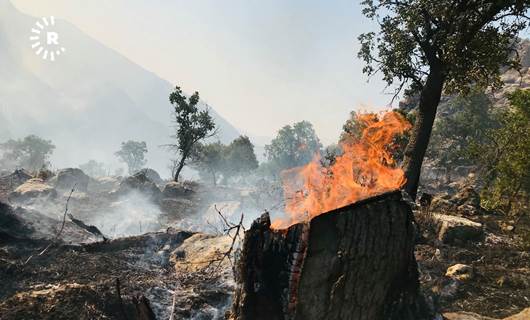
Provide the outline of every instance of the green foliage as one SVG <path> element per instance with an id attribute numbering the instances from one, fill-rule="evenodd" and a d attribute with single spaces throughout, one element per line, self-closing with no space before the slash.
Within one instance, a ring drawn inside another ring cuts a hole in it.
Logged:
<path id="1" fill-rule="evenodd" d="M 346 142 L 351 139 L 358 140 L 361 138 L 362 132 L 365 128 L 364 124 L 358 121 L 358 115 L 355 111 L 351 111 L 350 116 L 343 126 L 343 130 L 340 137 L 340 142 Z"/>
<path id="2" fill-rule="evenodd" d="M 418 0 L 400 1 L 378 0 L 362 0 L 364 14 L 368 17 L 377 20 L 381 31 L 377 34 L 372 32 L 363 34 L 359 37 L 361 48 L 357 55 L 367 63 L 363 70 L 369 76 L 380 70 L 389 86 L 398 81 L 400 91 L 406 84 L 413 93 L 423 89 L 428 74 L 434 69 L 441 74 L 447 92 L 467 93 L 475 86 L 484 87 L 488 86 L 499 87 L 502 83 L 500 79 L 500 67 L 505 66 L 515 67 L 519 66 L 518 56 L 512 54 L 517 44 L 517 34 L 529 24 L 525 14 L 530 6 L 530 2 L 523 0 L 470 0 L 466 1 L 454 0 Z"/>
<path id="3" fill-rule="evenodd" d="M 186 161 L 191 155 L 196 144 L 215 133 L 215 123 L 208 110 L 200 110 L 198 107 L 199 99 L 199 93 L 195 92 L 191 97 L 187 98 L 184 95 L 180 87 L 177 86 L 173 92 L 169 95 L 169 100 L 173 107 L 176 126 L 176 133 L 175 137 L 177 141 L 176 145 L 171 145 L 179 154 L 180 159 L 176 162 L 175 179 L 177 181 L 181 171 L 184 166 Z"/>
<path id="4" fill-rule="evenodd" d="M 258 168 L 258 162 L 254 150 L 254 146 L 250 140 L 247 136 L 240 136 L 234 140 L 228 145 L 226 155 L 226 169 L 225 174 L 226 178 L 233 176 L 239 176 L 250 173 L 252 171 Z"/>
<path id="5" fill-rule="evenodd" d="M 507 214 L 512 214 L 524 212 L 528 212 L 530 188 L 530 90 L 518 90 L 508 96 L 512 107 L 499 114 L 500 127 L 487 130 L 485 139 L 481 142 L 479 141 L 471 145 L 471 154 L 479 163 L 486 184 L 482 192 L 482 203 L 486 208 L 500 210 Z"/>
<path id="6" fill-rule="evenodd" d="M 315 154 L 320 153 L 322 146 L 317 136 L 311 123 L 307 121 L 301 121 L 292 126 L 288 125 L 280 129 L 276 137 L 272 140 L 271 144 L 265 146 L 265 154 L 274 169 L 272 170 L 277 173 L 284 169 L 300 166 L 306 164 L 311 161 Z"/>
<path id="7" fill-rule="evenodd" d="M 486 141 L 486 134 L 489 130 L 498 126 L 498 122 L 495 117 L 491 113 L 491 102 L 487 95 L 476 90 L 474 93 L 467 96 L 457 96 L 441 107 L 439 111 L 439 120 L 435 123 L 431 137 L 430 147 L 427 152 L 427 157 L 434 160 L 436 165 L 449 169 L 462 165 L 472 165 L 475 161 L 468 156 L 469 147 L 472 142 L 482 144 Z"/>
<path id="8" fill-rule="evenodd" d="M 214 185 L 216 184 L 218 175 L 221 173 L 225 181 L 232 177 L 241 176 L 250 172 L 258 168 L 258 163 L 254 151 L 254 147 L 250 140 L 247 136 L 240 136 L 234 140 L 228 145 L 224 145 L 219 142 L 204 144 L 198 143 L 194 149 L 192 156 L 193 165 L 199 172 L 203 178 L 211 178 Z"/>
<path id="9" fill-rule="evenodd" d="M 107 173 L 105 169 L 105 165 L 102 163 L 92 159 L 87 162 L 83 164 L 79 165 L 79 167 L 83 172 L 92 177 L 101 177 L 106 175 Z"/>
<path id="10" fill-rule="evenodd" d="M 213 184 L 216 185 L 217 183 L 217 177 L 218 173 L 222 170 L 225 165 L 225 160 L 226 146 L 218 142 L 206 144 L 198 143 L 195 147 L 191 156 L 191 159 L 193 167 L 198 170 L 200 175 L 202 179 L 211 179 Z"/>
<path id="11" fill-rule="evenodd" d="M 121 147 L 115 154 L 118 158 L 128 166 L 128 173 L 133 174 L 142 168 L 147 162 L 144 155 L 148 152 L 146 142 L 142 141 L 142 142 L 130 140 L 126 142 L 122 142 Z"/>
<path id="12" fill-rule="evenodd" d="M 2 167 L 7 168 L 21 167 L 33 171 L 49 166 L 49 158 L 55 148 L 52 141 L 43 139 L 35 135 L 29 135 L 22 139 L 15 140 L 11 139 L 0 145 L 0 152 L 2 156 L 0 163 Z"/>

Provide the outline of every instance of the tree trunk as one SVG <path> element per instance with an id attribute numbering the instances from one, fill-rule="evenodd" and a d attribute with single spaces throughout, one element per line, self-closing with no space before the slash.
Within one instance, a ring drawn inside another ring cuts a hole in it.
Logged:
<path id="1" fill-rule="evenodd" d="M 180 175 L 180 173 L 184 166 L 186 158 L 187 158 L 187 154 L 183 154 L 180 160 L 175 173 L 174 181 L 177 183 Z"/>
<path id="2" fill-rule="evenodd" d="M 407 180 L 404 190 L 414 199 L 416 198 L 423 160 L 428 147 L 433 125 L 436 115 L 437 109 L 441 96 L 445 78 L 439 66 L 432 66 L 426 81 L 425 85 L 421 93 L 418 111 L 410 141 L 405 150 L 404 167 Z"/>
<path id="3" fill-rule="evenodd" d="M 255 221 L 250 229 L 246 232 L 237 275 L 238 286 L 232 308 L 231 319 L 245 320 L 417 320 L 433 318 L 420 293 L 417 267 L 414 255 L 414 231 L 412 223 L 412 212 L 408 204 L 401 200 L 401 192 L 392 192 L 332 211 L 314 218 L 310 222 L 296 224 L 283 231 L 270 230 L 270 220 L 267 213 Z"/>

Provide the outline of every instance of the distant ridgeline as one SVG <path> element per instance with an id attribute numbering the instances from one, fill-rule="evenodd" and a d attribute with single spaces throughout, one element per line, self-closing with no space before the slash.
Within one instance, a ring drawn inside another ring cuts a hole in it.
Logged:
<path id="1" fill-rule="evenodd" d="M 37 19 L 19 12 L 9 1 L 0 0 L 0 78 L 0 138 L 20 138 L 29 134 L 36 134 L 52 141 L 57 146 L 52 161 L 58 167 L 79 165 L 90 158 L 109 163 L 117 162 L 113 154 L 119 148 L 121 141 L 132 140 L 147 141 L 148 150 L 148 165 L 160 171 L 167 171 L 170 154 L 159 146 L 171 142 L 172 129 L 171 106 L 167 98 L 174 86 L 88 36 L 71 24 L 63 20 L 55 19 L 56 28 L 66 52 L 53 62 L 44 60 L 35 54 L 29 40 L 31 29 Z M 239 136 L 239 131 L 212 109 L 210 109 L 219 128 L 219 139 L 226 144 Z"/>

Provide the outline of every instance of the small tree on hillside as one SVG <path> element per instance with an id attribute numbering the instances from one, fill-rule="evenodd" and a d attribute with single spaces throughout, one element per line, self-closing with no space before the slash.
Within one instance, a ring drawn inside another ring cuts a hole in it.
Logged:
<path id="1" fill-rule="evenodd" d="M 254 170 L 258 168 L 258 162 L 256 156 L 254 152 L 254 146 L 250 140 L 247 136 L 241 136 L 233 140 L 227 147 L 225 164 L 226 162 L 226 178 L 233 176 L 247 174 Z"/>
<path id="2" fill-rule="evenodd" d="M 177 143 L 169 146 L 179 151 L 179 158 L 176 162 L 174 180 L 178 181 L 180 174 L 188 159 L 191 155 L 197 143 L 215 134 L 215 122 L 207 110 L 201 110 L 198 108 L 199 98 L 199 93 L 195 92 L 191 97 L 186 98 L 180 87 L 177 86 L 174 91 L 170 94 L 169 99 L 172 105 L 176 124 L 176 133 L 174 137 L 177 141 Z"/>
<path id="3" fill-rule="evenodd" d="M 219 142 L 207 144 L 199 143 L 195 146 L 191 156 L 191 161 L 194 168 L 196 168 L 203 179 L 211 179 L 213 185 L 217 185 L 218 174 L 225 168 L 225 156 L 227 147 Z"/>
<path id="4" fill-rule="evenodd" d="M 473 86 L 484 87 L 488 86 L 499 87 L 502 83 L 499 76 L 501 66 L 515 67 L 519 65 L 517 55 L 513 54 L 517 44 L 517 34 L 528 25 L 527 11 L 530 7 L 530 2 L 526 0 L 411 0 L 407 1 L 363 0 L 363 13 L 378 22 L 380 29 L 379 33 L 368 33 L 360 35 L 361 49 L 358 55 L 366 62 L 365 73 L 371 75 L 380 70 L 388 84 L 398 83 L 397 95 L 405 86 L 409 95 L 420 93 L 416 119 L 409 143 L 405 152 L 404 167 L 407 180 L 405 190 L 415 199 L 424 156 L 428 146 L 431 133 L 442 91 L 461 93 L 468 93 Z"/>
<path id="5" fill-rule="evenodd" d="M 92 177 L 101 177 L 106 175 L 105 165 L 102 163 L 92 159 L 87 162 L 83 164 L 79 165 L 79 167 L 83 172 Z"/>
<path id="6" fill-rule="evenodd" d="M 4 168 L 22 167 L 32 171 L 38 170 L 49 165 L 49 158 L 55 149 L 55 145 L 53 145 L 52 141 L 43 139 L 35 135 L 29 135 L 22 139 L 15 140 L 11 139 L 0 145 L 0 152 L 2 155 L 0 162 Z"/>
<path id="7" fill-rule="evenodd" d="M 479 164 L 486 183 L 482 193 L 483 204 L 486 208 L 498 210 L 508 214 L 526 212 L 530 212 L 529 202 L 530 192 L 530 90 L 519 90 L 508 96 L 512 107 L 503 111 L 499 116 L 500 127 L 490 128 L 486 133 L 486 138 L 473 142 L 470 147 L 472 159 Z"/>
<path id="8" fill-rule="evenodd" d="M 142 142 L 130 140 L 126 142 L 122 142 L 121 147 L 115 154 L 121 161 L 127 164 L 129 174 L 133 174 L 142 168 L 147 162 L 144 155 L 148 152 L 146 142 L 142 141 Z"/>
<path id="9" fill-rule="evenodd" d="M 288 168 L 300 166 L 306 164 L 314 158 L 315 154 L 320 152 L 322 146 L 311 123 L 307 121 L 301 121 L 292 126 L 288 125 L 280 129 L 276 137 L 271 142 L 271 144 L 265 146 L 266 157 L 276 169 L 277 172 Z"/>
<path id="10" fill-rule="evenodd" d="M 464 165 L 471 165 L 475 162 L 468 157 L 469 147 L 472 142 L 481 144 L 486 141 L 488 130 L 498 126 L 498 122 L 492 114 L 490 109 L 492 104 L 487 95 L 481 92 L 474 92 L 474 93 L 464 97 L 459 96 L 449 101 L 440 111 L 444 113 L 434 124 L 430 145 L 427 151 L 427 157 L 433 160 L 436 165 L 447 169 L 448 173 L 457 166 Z"/>

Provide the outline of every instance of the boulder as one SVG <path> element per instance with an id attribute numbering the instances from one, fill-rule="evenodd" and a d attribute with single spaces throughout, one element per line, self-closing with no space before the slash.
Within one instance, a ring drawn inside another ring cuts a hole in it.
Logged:
<path id="1" fill-rule="evenodd" d="M 142 173 L 148 177 L 151 181 L 158 185 L 162 185 L 164 182 L 158 173 L 158 172 L 153 169 L 149 168 L 144 168 L 137 172 L 138 173 Z"/>
<path id="2" fill-rule="evenodd" d="M 454 265 L 449 267 L 446 272 L 446 276 L 463 282 L 466 281 L 471 280 L 474 276 L 474 272 L 472 267 L 468 265 L 462 264 L 456 264 Z"/>
<path id="3" fill-rule="evenodd" d="M 106 176 L 108 177 L 100 177 L 93 179 L 91 179 L 89 184 L 88 189 L 93 192 L 104 192 L 106 193 L 114 191 L 118 189 L 120 185 L 120 179 L 116 177 Z"/>
<path id="4" fill-rule="evenodd" d="M 6 185 L 7 185 L 11 188 L 16 188 L 32 178 L 32 175 L 23 169 L 18 169 L 7 175 L 3 175 L 0 179 L 1 184 Z"/>
<path id="5" fill-rule="evenodd" d="M 67 168 L 58 171 L 56 177 L 54 177 L 55 187 L 58 189 L 66 189 L 66 190 L 74 188 L 81 191 L 87 191 L 88 184 L 90 179 L 89 176 L 84 173 L 81 169 L 75 168 Z"/>
<path id="6" fill-rule="evenodd" d="M 21 202 L 25 202 L 37 198 L 50 197 L 55 198 L 57 195 L 57 191 L 52 187 L 48 185 L 41 179 L 37 178 L 34 178 L 27 181 L 23 184 L 16 188 L 9 196 L 9 201 Z"/>
<path id="7" fill-rule="evenodd" d="M 184 182 L 179 182 L 171 181 L 165 185 L 162 193 L 164 198 L 175 198 L 188 197 L 192 196 L 194 192 L 193 187 L 190 183 Z"/>
<path id="8" fill-rule="evenodd" d="M 495 319 L 487 317 L 482 316 L 475 313 L 467 312 L 453 312 L 449 313 L 444 313 L 442 317 L 446 320 L 495 320 Z"/>
<path id="9" fill-rule="evenodd" d="M 460 242 L 465 242 L 470 241 L 475 242 L 483 240 L 484 236 L 484 232 L 482 224 L 475 222 L 465 218 L 440 214 L 433 214 L 433 219 L 438 227 L 438 239 L 444 243 L 449 244 L 454 244 Z"/>
<path id="10" fill-rule="evenodd" d="M 530 319 L 530 307 L 523 310 L 519 313 L 517 314 L 504 319 L 505 320 L 526 320 Z"/>
<path id="11" fill-rule="evenodd" d="M 29 239 L 40 240 L 44 239 L 51 240 L 55 238 L 62 223 L 62 217 L 58 215 L 54 217 L 39 211 L 22 207 L 13 208 L 6 204 L 0 202 L 0 239 Z M 63 230 L 60 236 L 61 240 L 68 243 L 82 243 L 95 241 L 99 240 L 95 236 L 66 219 Z"/>
<path id="12" fill-rule="evenodd" d="M 230 272 L 230 260 L 227 258 L 223 259 L 225 253 L 229 251 L 233 240 L 227 235 L 217 236 L 199 233 L 197 233 L 188 238 L 175 250 L 170 254 L 170 261 L 174 264 L 177 274 L 187 274 L 185 273 L 200 271 L 214 263 L 224 266 L 218 270 L 221 270 Z"/>
<path id="13" fill-rule="evenodd" d="M 159 202 L 162 196 L 162 193 L 155 183 L 149 179 L 145 173 L 140 171 L 131 176 L 127 177 L 121 182 L 116 194 L 120 195 L 126 195 L 132 191 L 136 191 L 148 197 L 155 202 Z"/>
<path id="14" fill-rule="evenodd" d="M 450 313 L 444 313 L 443 316 L 445 320 L 496 320 L 496 319 L 479 315 L 474 313 L 466 312 L 452 312 Z M 503 319 L 504 320 L 526 320 L 530 319 L 530 308 L 527 308 L 517 314 Z"/>

